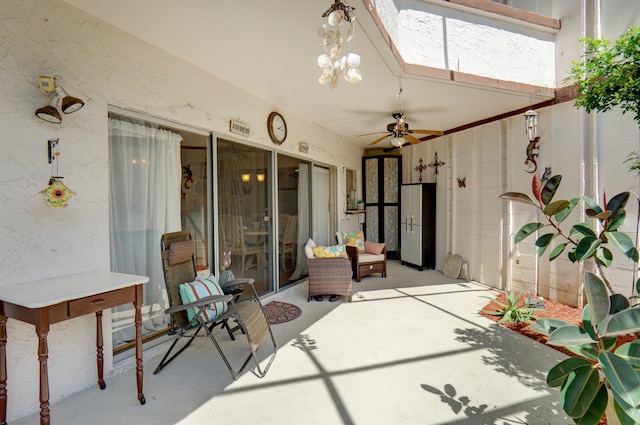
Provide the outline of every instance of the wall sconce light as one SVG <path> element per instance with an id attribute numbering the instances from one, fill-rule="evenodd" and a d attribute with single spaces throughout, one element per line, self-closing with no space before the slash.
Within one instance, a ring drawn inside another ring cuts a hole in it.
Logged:
<path id="1" fill-rule="evenodd" d="M 257 181 L 261 183 L 264 182 L 266 177 L 264 173 L 257 173 L 256 175 Z"/>
<path id="2" fill-rule="evenodd" d="M 84 106 L 84 101 L 76 97 L 71 96 L 59 85 L 56 86 L 56 78 L 52 77 L 41 76 L 38 81 L 40 90 L 43 94 L 51 96 L 47 105 L 37 109 L 34 115 L 43 120 L 52 123 L 58 124 L 62 122 L 62 118 L 57 108 L 59 104 L 63 113 L 68 114 L 78 111 Z"/>
<path id="3" fill-rule="evenodd" d="M 537 135 L 538 113 L 531 109 L 529 109 L 524 113 L 525 121 L 525 131 L 530 141 L 533 141 Z"/>
<path id="4" fill-rule="evenodd" d="M 242 182 L 246 183 L 250 182 L 251 178 L 251 174 L 247 173 L 243 173 L 242 172 L 241 177 Z"/>

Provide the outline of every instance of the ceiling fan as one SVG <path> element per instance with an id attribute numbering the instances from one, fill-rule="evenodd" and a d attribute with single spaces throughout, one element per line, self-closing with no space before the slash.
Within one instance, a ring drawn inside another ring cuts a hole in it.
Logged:
<path id="1" fill-rule="evenodd" d="M 392 138 L 390 142 L 392 149 L 398 149 L 410 144 L 417 144 L 421 142 L 414 134 L 420 134 L 440 136 L 444 134 L 444 131 L 434 130 L 428 130 L 410 129 L 408 124 L 404 119 L 404 114 L 402 111 L 391 114 L 396 121 L 387 125 L 387 130 L 384 136 L 382 136 L 368 144 L 370 145 L 374 145 L 389 137 Z"/>

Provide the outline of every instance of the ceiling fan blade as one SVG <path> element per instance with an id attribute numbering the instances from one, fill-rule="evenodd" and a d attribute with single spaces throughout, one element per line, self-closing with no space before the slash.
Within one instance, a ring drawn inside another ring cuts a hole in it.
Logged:
<path id="1" fill-rule="evenodd" d="M 379 138 L 370 143 L 369 144 L 369 145 L 373 145 L 377 143 L 390 136 L 390 134 L 386 134 L 386 135 Z"/>
<path id="2" fill-rule="evenodd" d="M 444 135 L 444 133 L 443 131 L 431 130 L 412 130 L 414 129 L 408 131 L 410 132 L 408 133 L 424 134 L 440 136 Z"/>
<path id="3" fill-rule="evenodd" d="M 417 144 L 421 142 L 421 141 L 414 137 L 409 134 L 405 134 L 405 135 L 401 136 L 410 143 L 413 144 Z"/>
<path id="4" fill-rule="evenodd" d="M 374 133 L 369 133 L 356 135 L 356 137 L 367 136 L 369 136 L 379 134 L 386 134 L 389 132 L 372 132 Z"/>

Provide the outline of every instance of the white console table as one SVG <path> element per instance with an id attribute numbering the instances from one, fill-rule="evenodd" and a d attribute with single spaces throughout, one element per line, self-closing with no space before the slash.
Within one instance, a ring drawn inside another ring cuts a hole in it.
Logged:
<path id="1" fill-rule="evenodd" d="M 101 389 L 107 388 L 103 378 L 103 347 L 102 310 L 131 302 L 135 308 L 137 397 L 141 405 L 146 403 L 142 390 L 143 377 L 141 322 L 141 309 L 143 298 L 142 284 L 149 282 L 149 277 L 108 272 L 94 272 L 47 279 L 0 288 L 0 424 L 6 425 L 7 389 L 6 346 L 7 341 L 6 324 L 8 318 L 12 318 L 35 325 L 35 329 L 38 339 L 38 358 L 40 366 L 40 424 L 46 425 L 50 424 L 48 369 L 47 364 L 48 354 L 47 337 L 50 325 L 95 312 L 97 325 L 96 336 L 98 384 Z"/>

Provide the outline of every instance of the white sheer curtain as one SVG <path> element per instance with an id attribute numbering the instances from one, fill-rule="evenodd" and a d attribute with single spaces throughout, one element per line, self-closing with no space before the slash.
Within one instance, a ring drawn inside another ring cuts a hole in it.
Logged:
<path id="1" fill-rule="evenodd" d="M 330 202 L 329 195 L 329 170 L 325 168 L 313 166 L 312 185 L 313 190 L 312 199 L 313 204 L 312 215 L 313 222 L 312 237 L 316 244 L 322 246 L 335 245 L 334 236 L 330 234 L 330 210 L 329 206 Z"/>
<path id="2" fill-rule="evenodd" d="M 110 210 L 110 258 L 112 271 L 148 276 L 150 280 L 144 287 L 143 335 L 166 327 L 165 311 L 167 304 L 160 255 L 160 238 L 163 233 L 181 230 L 180 194 L 181 178 L 180 145 L 182 137 L 176 133 L 125 119 L 109 118 Z M 113 346 L 116 347 L 136 338 L 133 324 L 134 307 L 126 305 L 113 310 Z"/>
<path id="3" fill-rule="evenodd" d="M 306 256 L 301 248 L 301 244 L 305 243 L 309 237 L 309 164 L 300 162 L 299 166 L 298 181 L 298 247 L 296 267 L 289 280 L 296 280 L 309 273 L 308 272 L 305 260 Z"/>

